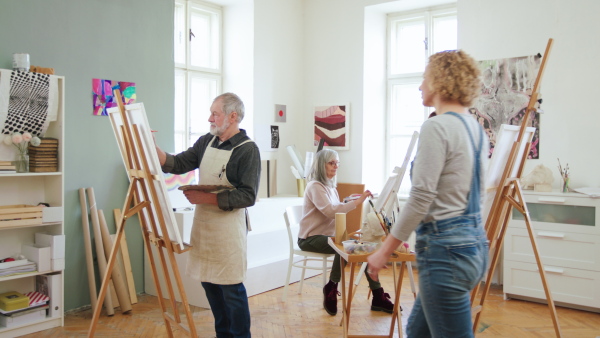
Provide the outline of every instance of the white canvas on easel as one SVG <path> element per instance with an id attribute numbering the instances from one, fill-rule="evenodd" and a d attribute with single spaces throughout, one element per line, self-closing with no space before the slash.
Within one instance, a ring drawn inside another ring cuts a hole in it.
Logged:
<path id="1" fill-rule="evenodd" d="M 493 203 L 498 187 L 500 187 L 505 183 L 500 181 L 508 161 L 513 144 L 517 141 L 520 127 L 518 126 L 504 124 L 501 125 L 492 156 L 489 163 L 485 178 L 486 197 L 484 207 L 482 211 L 482 219 L 486 220 Z M 523 154 L 527 145 L 533 138 L 536 128 L 532 127 L 525 128 L 524 140 L 518 150 L 518 154 Z M 521 165 L 522 157 L 518 156 L 514 165 L 510 173 L 509 177 L 516 177 L 519 169 Z"/>
<path id="2" fill-rule="evenodd" d="M 130 124 L 137 125 L 140 131 L 142 144 L 145 153 L 149 156 L 148 160 L 149 168 L 152 174 L 159 179 L 152 180 L 160 202 L 161 211 L 164 216 L 169 238 L 177 243 L 183 251 L 184 243 L 178 227 L 170 200 L 168 196 L 168 192 L 158 157 L 145 111 L 143 103 L 137 103 L 125 106 L 127 116 Z M 118 107 L 107 109 L 111 122 L 119 147 L 125 167 L 128 168 L 126 148 L 124 144 L 124 137 L 121 130 L 123 124 Z M 159 227 L 157 228 L 158 236 L 163 237 Z M 150 216 L 145 208 L 143 211 L 148 218 Z M 155 218 L 158 213 L 154 212 Z M 159 220 L 155 220 L 157 225 Z M 151 231 L 150 226 L 147 231 Z"/>
<path id="3" fill-rule="evenodd" d="M 380 213 L 382 212 L 389 213 L 390 205 L 392 206 L 397 203 L 397 195 L 402 181 L 413 153 L 414 148 L 417 142 L 419 134 L 417 131 L 414 131 L 401 167 L 395 167 L 391 175 L 388 179 L 382 191 L 379 195 L 374 204 L 375 210 Z M 394 199 L 391 202 L 392 195 Z"/>

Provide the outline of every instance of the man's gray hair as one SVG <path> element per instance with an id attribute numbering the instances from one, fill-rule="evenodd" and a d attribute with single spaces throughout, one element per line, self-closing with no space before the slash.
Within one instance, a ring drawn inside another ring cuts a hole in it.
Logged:
<path id="1" fill-rule="evenodd" d="M 239 96 L 233 93 L 227 92 L 229 93 L 224 93 L 216 97 L 213 101 L 213 103 L 220 99 L 222 100 L 223 104 L 223 110 L 226 116 L 235 111 L 237 114 L 237 122 L 239 123 L 243 120 L 245 112 L 244 105 L 242 101 Z"/>
<path id="2" fill-rule="evenodd" d="M 316 153 L 314 157 L 312 166 L 309 173 L 306 178 L 310 181 L 314 180 L 332 188 L 336 188 L 337 184 L 335 175 L 331 180 L 327 176 L 327 163 L 339 159 L 338 154 L 335 150 L 327 149 L 323 149 Z"/>

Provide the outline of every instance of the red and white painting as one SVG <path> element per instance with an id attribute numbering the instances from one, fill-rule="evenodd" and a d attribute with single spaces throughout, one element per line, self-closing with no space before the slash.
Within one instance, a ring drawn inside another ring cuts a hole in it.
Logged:
<path id="1" fill-rule="evenodd" d="M 327 106 L 316 106 L 314 109 L 314 146 L 318 146 L 321 139 L 324 139 L 324 146 L 336 148 L 339 150 L 349 150 L 349 126 L 348 105 L 329 105 Z"/>

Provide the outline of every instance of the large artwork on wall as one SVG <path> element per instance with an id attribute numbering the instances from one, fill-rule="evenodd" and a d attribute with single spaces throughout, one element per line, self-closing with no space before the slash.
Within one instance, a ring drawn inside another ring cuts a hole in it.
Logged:
<path id="1" fill-rule="evenodd" d="M 538 73 L 541 62 L 541 55 L 539 55 L 492 60 L 480 61 L 480 65 L 482 73 L 482 93 L 470 110 L 484 128 L 490 140 L 490 158 L 494 149 L 497 137 L 502 124 L 520 125 L 530 98 Z M 540 124 L 539 112 L 531 115 L 528 126 L 536 127 L 528 159 L 539 159 L 540 134 L 539 130 Z"/>
<path id="2" fill-rule="evenodd" d="M 349 150 L 349 125 L 348 104 L 344 105 L 327 105 L 314 107 L 314 146 L 318 146 L 321 139 L 325 140 L 324 146 L 331 147 L 340 150 Z"/>

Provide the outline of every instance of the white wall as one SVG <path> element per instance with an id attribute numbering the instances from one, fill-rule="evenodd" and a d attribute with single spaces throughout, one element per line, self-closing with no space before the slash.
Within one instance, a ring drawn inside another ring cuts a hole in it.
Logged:
<path id="1" fill-rule="evenodd" d="M 302 143 L 303 136 L 310 133 L 305 129 L 311 127 L 306 124 L 304 117 L 307 113 L 302 105 L 304 95 L 303 86 L 303 70 L 304 62 L 302 52 L 304 48 L 303 35 L 304 26 L 302 0 L 254 0 L 254 32 L 255 36 L 254 47 L 254 107 L 255 111 L 254 126 L 258 128 L 274 125 L 279 126 L 280 136 L 279 150 L 273 151 L 267 151 L 261 148 L 261 159 L 277 160 L 277 186 L 278 194 L 296 194 L 296 181 L 291 172 L 290 168 L 292 162 L 286 150 L 287 145 L 296 145 L 303 155 L 308 149 Z M 275 123 L 275 104 L 286 104 L 287 118 L 285 123 Z"/>
<path id="2" fill-rule="evenodd" d="M 540 160 L 527 160 L 525 175 L 536 165 L 541 163 L 550 168 L 555 178 L 554 187 L 559 188 L 559 178 L 556 158 L 560 158 L 562 164 L 568 163 L 572 173 L 571 187 L 600 186 L 600 178 L 597 173 L 600 166 L 600 158 L 597 147 L 600 142 L 599 117 L 593 105 L 598 87 L 596 80 L 600 75 L 600 68 L 596 65 L 600 47 L 596 42 L 600 26 L 596 17 L 600 10 L 600 2 L 593 0 L 557 0 L 552 2 L 541 0 L 508 0 L 502 1 L 480 0 L 458 0 L 458 17 L 459 47 L 481 60 L 530 55 L 544 52 L 548 39 L 553 37 L 554 41 L 542 82 L 541 91 L 543 102 L 542 107 L 545 112 L 541 117 L 540 134 Z"/>

